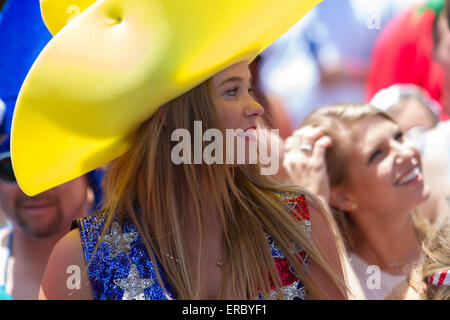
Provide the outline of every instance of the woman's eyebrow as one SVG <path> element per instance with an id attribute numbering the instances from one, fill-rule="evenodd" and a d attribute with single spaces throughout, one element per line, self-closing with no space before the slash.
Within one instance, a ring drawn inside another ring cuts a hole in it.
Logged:
<path id="1" fill-rule="evenodd" d="M 221 86 L 229 82 L 239 81 L 242 82 L 245 80 L 241 77 L 235 76 L 236 77 L 231 77 L 226 79 L 219 84 L 219 86 Z"/>

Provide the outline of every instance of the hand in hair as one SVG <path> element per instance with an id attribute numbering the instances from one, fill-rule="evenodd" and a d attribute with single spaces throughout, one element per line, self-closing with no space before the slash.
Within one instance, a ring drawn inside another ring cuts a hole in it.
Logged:
<path id="1" fill-rule="evenodd" d="M 315 128 L 307 126 L 295 131 L 291 137 L 287 138 L 285 145 L 285 152 L 283 166 L 289 177 L 289 183 L 300 186 L 320 197 L 324 201 L 328 202 L 330 192 L 329 179 L 326 166 L 325 157 L 326 149 L 332 145 L 331 138 L 324 133 L 320 128 Z"/>

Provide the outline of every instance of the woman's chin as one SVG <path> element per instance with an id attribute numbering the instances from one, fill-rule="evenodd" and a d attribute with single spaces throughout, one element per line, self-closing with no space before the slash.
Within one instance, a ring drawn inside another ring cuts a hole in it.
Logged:
<path id="1" fill-rule="evenodd" d="M 419 189 L 416 196 L 414 197 L 415 199 L 414 203 L 417 205 L 420 205 L 424 203 L 429 199 L 431 194 L 428 185 L 425 183 L 423 183 L 421 188 L 419 188 Z"/>

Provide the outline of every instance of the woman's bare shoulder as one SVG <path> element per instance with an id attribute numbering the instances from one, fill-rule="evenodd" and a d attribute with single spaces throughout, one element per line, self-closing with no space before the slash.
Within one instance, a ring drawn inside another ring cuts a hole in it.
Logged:
<path id="1" fill-rule="evenodd" d="M 42 280 L 39 298 L 52 300 L 57 299 L 92 299 L 92 294 L 87 272 L 86 262 L 85 261 L 79 229 L 74 229 L 58 241 L 53 250 L 50 257 Z"/>
<path id="2" fill-rule="evenodd" d="M 328 258 L 331 269 L 335 271 L 336 275 L 344 285 L 345 281 L 344 261 L 345 253 L 342 242 L 338 239 L 339 235 L 334 233 L 333 228 L 336 232 L 336 226 L 331 226 L 334 222 L 331 217 L 327 217 L 325 213 L 320 206 L 320 204 L 317 200 L 305 195 L 311 222 L 311 234 L 317 248 L 322 251 L 323 256 Z M 312 258 L 310 264 L 310 271 L 312 276 L 315 277 L 324 292 L 332 299 L 348 299 L 348 293 L 341 292 L 335 285 L 331 285 L 331 280 L 324 271 Z"/>

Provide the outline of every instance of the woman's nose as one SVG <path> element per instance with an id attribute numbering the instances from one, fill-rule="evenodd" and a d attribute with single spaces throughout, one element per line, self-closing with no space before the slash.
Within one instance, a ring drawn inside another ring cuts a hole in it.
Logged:
<path id="1" fill-rule="evenodd" d="M 395 160 L 396 164 L 400 164 L 405 163 L 409 161 L 413 162 L 414 165 L 417 161 L 416 157 L 416 153 L 412 145 L 408 144 L 409 143 L 404 143 L 402 144 L 397 144 L 395 150 L 396 148 L 396 156 Z"/>
<path id="2" fill-rule="evenodd" d="M 247 107 L 245 111 L 246 112 L 246 116 L 252 118 L 256 118 L 260 116 L 264 113 L 264 109 L 253 97 L 249 97 L 250 101 L 248 103 Z"/>

